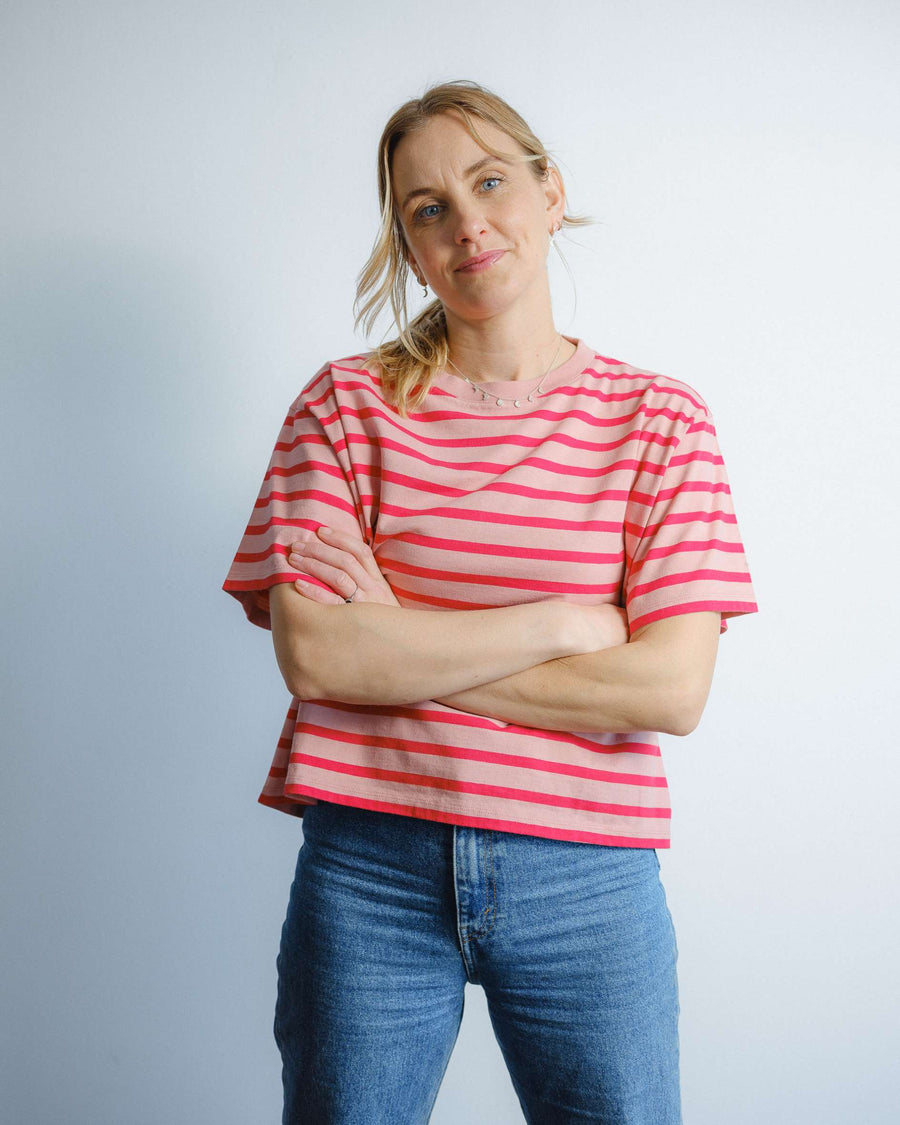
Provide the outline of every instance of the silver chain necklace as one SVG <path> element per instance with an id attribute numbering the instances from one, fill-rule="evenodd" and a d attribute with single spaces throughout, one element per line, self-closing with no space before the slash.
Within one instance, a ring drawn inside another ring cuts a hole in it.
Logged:
<path id="1" fill-rule="evenodd" d="M 448 356 L 447 361 L 457 372 L 460 376 L 482 395 L 483 401 L 493 397 L 500 406 L 505 405 L 507 400 L 488 393 L 480 386 L 467 377 Z M 558 346 L 549 366 L 542 376 L 539 384 L 527 397 L 527 402 L 533 403 L 535 396 L 540 394 L 544 381 L 552 369 L 562 346 L 563 338 L 560 334 Z M 519 408 L 522 400 L 517 398 L 512 400 L 514 407 Z"/>

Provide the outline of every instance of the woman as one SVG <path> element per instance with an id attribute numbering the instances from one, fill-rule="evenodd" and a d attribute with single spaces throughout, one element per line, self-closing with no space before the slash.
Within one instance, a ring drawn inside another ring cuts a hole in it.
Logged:
<path id="1" fill-rule="evenodd" d="M 695 727 L 705 704 L 724 618 L 756 609 L 712 421 L 703 400 L 686 385 L 608 358 L 554 327 L 547 272 L 547 253 L 561 227 L 571 224 L 560 174 L 526 123 L 502 99 L 472 83 L 437 86 L 399 109 L 386 125 L 378 153 L 383 226 L 359 285 L 359 316 L 368 326 L 389 301 L 400 333 L 386 346 L 324 365 L 290 408 L 247 531 L 225 584 L 256 624 L 271 627 L 279 667 L 294 698 L 261 802 L 303 817 L 303 840 L 281 942 L 275 1031 L 283 1059 L 286 1122 L 426 1123 L 457 1035 L 466 981 L 484 987 L 495 1032 L 528 1122 L 680 1122 L 675 941 L 655 849 L 668 846 L 669 804 L 656 731 L 684 735 Z M 405 304 L 409 274 L 435 296 L 409 324 Z"/>

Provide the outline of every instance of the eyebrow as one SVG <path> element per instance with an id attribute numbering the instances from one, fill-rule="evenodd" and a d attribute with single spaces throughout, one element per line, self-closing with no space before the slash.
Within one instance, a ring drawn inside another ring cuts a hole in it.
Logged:
<path id="1" fill-rule="evenodd" d="M 509 162 L 503 158 L 489 155 L 476 162 L 463 172 L 464 179 L 469 177 L 488 165 L 500 163 L 508 166 Z M 412 199 L 433 194 L 438 194 L 437 189 L 430 187 L 419 187 L 410 191 L 402 201 L 401 210 L 405 208 Z"/>

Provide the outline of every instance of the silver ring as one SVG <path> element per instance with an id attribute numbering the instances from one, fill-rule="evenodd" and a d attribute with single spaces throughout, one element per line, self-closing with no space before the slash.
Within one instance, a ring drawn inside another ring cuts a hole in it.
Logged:
<path id="1" fill-rule="evenodd" d="M 354 590 L 349 597 L 344 599 L 345 603 L 352 603 L 353 598 L 356 592 L 358 592 L 359 587 L 357 583 Z"/>

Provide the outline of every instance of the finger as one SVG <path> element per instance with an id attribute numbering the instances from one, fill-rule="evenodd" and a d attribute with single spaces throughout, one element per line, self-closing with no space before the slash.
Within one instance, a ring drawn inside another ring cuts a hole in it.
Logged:
<path id="1" fill-rule="evenodd" d="M 334 591 L 343 596 L 348 596 L 357 588 L 361 588 L 366 582 L 366 576 L 355 562 L 351 565 L 345 562 L 344 567 L 331 565 L 318 558 L 313 557 L 309 554 L 305 554 L 303 558 L 292 564 L 294 568 L 314 577 L 325 583 Z M 354 573 L 359 574 L 359 578 L 354 577 Z"/>
<path id="2" fill-rule="evenodd" d="M 366 573 L 373 577 L 382 577 L 371 548 L 365 541 L 349 533 L 340 532 L 326 526 L 322 526 L 316 530 L 319 537 L 326 545 L 331 545 L 353 556 Z"/>
<path id="3" fill-rule="evenodd" d="M 294 544 L 288 561 L 297 569 L 303 570 L 307 561 L 314 560 L 331 567 L 348 575 L 360 585 L 368 573 L 365 568 L 353 553 L 317 540 L 302 544 Z M 327 574 L 323 580 L 331 581 Z"/>
<path id="4" fill-rule="evenodd" d="M 346 600 L 332 591 L 326 590 L 298 579 L 294 581 L 293 585 L 296 590 L 307 599 L 323 604 L 338 604 Z"/>

